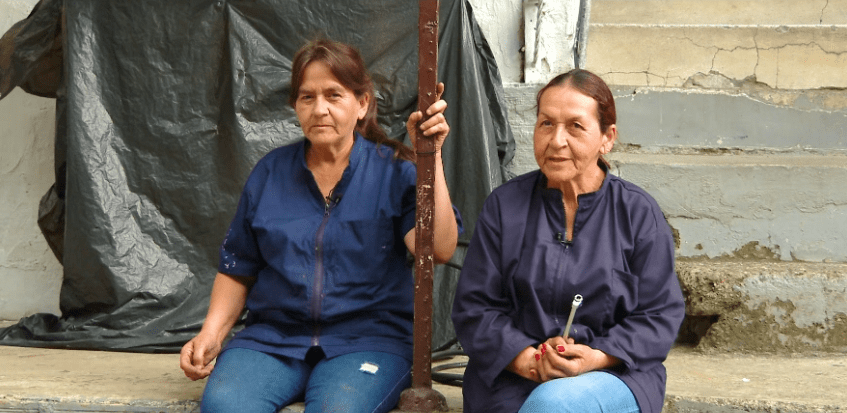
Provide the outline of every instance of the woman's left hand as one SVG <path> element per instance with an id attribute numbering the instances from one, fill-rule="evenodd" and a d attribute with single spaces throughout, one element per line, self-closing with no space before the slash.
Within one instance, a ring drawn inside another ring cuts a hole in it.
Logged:
<path id="1" fill-rule="evenodd" d="M 440 153 L 443 144 L 449 132 L 450 128 L 443 113 L 447 109 L 447 104 L 441 97 L 444 91 L 444 84 L 440 82 L 437 86 L 437 91 L 436 102 L 426 109 L 426 113 L 429 118 L 421 124 L 420 129 L 424 136 L 435 136 L 435 152 Z M 415 129 L 417 123 L 423 118 L 423 114 L 419 111 L 415 111 L 409 117 L 406 124 L 412 147 L 415 148 L 415 140 L 417 136 Z"/>
<path id="2" fill-rule="evenodd" d="M 538 347 L 536 354 L 539 375 L 542 382 L 558 378 L 576 376 L 587 372 L 611 367 L 618 364 L 620 360 L 603 352 L 581 344 L 576 344 L 572 338 L 552 337 Z"/>

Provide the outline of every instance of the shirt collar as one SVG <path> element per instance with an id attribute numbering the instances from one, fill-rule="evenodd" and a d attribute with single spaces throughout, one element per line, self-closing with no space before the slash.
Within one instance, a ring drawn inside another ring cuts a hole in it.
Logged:
<path id="1" fill-rule="evenodd" d="M 333 196 L 341 199 L 349 184 L 353 175 L 365 154 L 366 150 L 366 139 L 358 132 L 354 132 L 354 143 L 349 156 L 349 162 L 343 173 L 341 178 L 333 190 Z M 308 139 L 303 139 L 300 148 L 298 156 L 300 163 L 302 172 L 314 183 L 314 179 L 309 171 L 306 161 L 306 153 L 309 143 Z M 315 184 L 314 189 L 318 195 L 321 195 Z"/>

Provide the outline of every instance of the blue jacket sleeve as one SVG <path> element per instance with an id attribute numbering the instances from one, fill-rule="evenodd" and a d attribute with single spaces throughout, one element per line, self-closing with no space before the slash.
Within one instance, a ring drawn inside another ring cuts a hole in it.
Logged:
<path id="1" fill-rule="evenodd" d="M 218 271 L 227 275 L 242 276 L 256 276 L 260 270 L 267 265 L 263 258 L 251 224 L 253 217 L 256 198 L 260 192 L 267 175 L 266 170 L 261 162 L 251 173 L 242 192 L 237 209 L 220 249 L 220 257 Z"/>
<path id="2" fill-rule="evenodd" d="M 526 334 L 515 326 L 509 314 L 514 306 L 505 287 L 502 249 L 503 245 L 503 226 L 501 220 L 502 215 L 496 194 L 492 194 L 486 201 L 480 214 L 463 265 L 455 296 L 452 317 L 459 341 L 478 369 L 486 385 L 491 386 L 495 379 L 524 348 L 536 345 L 537 341 Z"/>
<path id="3" fill-rule="evenodd" d="M 603 336 L 597 337 L 588 345 L 622 360 L 625 369 L 633 369 L 645 371 L 664 361 L 675 340 L 685 312 L 681 289 L 674 268 L 674 246 L 671 233 L 657 205 L 654 204 L 651 212 L 642 217 L 641 233 L 636 236 L 634 249 L 628 258 L 629 266 L 629 274 L 621 275 L 628 278 L 633 285 L 636 299 L 634 307 L 625 313 L 615 315 L 615 323 Z"/>

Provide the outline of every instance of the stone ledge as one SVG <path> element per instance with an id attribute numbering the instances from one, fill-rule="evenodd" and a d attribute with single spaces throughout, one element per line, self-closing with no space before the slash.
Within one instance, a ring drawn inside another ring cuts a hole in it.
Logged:
<path id="1" fill-rule="evenodd" d="M 664 413 L 734 413 L 746 412 L 761 413 L 840 412 L 847 411 L 847 363 L 843 355 L 815 356 L 801 356 L 745 355 L 722 353 L 706 354 L 689 349 L 679 347 L 672 350 L 665 364 L 668 372 L 667 392 Z"/>
<path id="2" fill-rule="evenodd" d="M 127 353 L 43 349 L 0 346 L 0 412 L 144 412 L 192 413 L 199 410 L 197 404 L 204 382 L 192 382 L 180 375 L 176 354 L 150 355 Z M 847 411 L 847 362 L 842 355 L 793 356 L 745 355 L 700 352 L 678 346 L 672 350 L 665 363 L 668 373 L 667 395 L 665 405 L 665 413 L 746 412 L 763 413 L 836 412 Z M 436 384 L 435 388 L 445 394 L 451 412 L 461 412 L 461 389 Z M 282 411 L 289 413 L 300 413 L 303 405 L 295 405 Z"/>
<path id="3" fill-rule="evenodd" d="M 682 261 L 677 263 L 677 271 L 686 301 L 686 313 L 690 320 L 699 320 L 700 325 L 686 325 L 695 329 L 700 337 L 696 348 L 706 351 L 735 351 L 761 353 L 831 353 L 844 355 L 847 351 L 847 264 L 831 263 L 772 262 L 752 260 L 732 262 L 717 262 L 712 259 L 695 262 Z"/>

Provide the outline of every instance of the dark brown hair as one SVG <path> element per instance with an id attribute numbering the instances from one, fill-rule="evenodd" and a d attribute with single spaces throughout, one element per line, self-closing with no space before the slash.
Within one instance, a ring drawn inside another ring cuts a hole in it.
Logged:
<path id="1" fill-rule="evenodd" d="M 538 115 L 540 100 L 543 94 L 550 88 L 556 86 L 569 86 L 575 89 L 581 93 L 593 99 L 597 102 L 597 117 L 601 132 L 606 133 L 611 125 L 616 124 L 616 110 L 613 96 L 607 84 L 598 76 L 586 70 L 580 69 L 575 69 L 559 75 L 554 78 L 539 91 L 536 98 L 536 115 Z"/>
<path id="2" fill-rule="evenodd" d="M 341 84 L 353 91 L 356 96 L 360 97 L 366 94 L 370 97 L 366 115 L 358 121 L 355 130 L 365 138 L 378 144 L 387 146 L 393 149 L 397 158 L 408 160 L 414 159 L 412 149 L 398 141 L 389 138 L 378 122 L 377 115 L 377 105 L 373 81 L 368 73 L 358 49 L 346 44 L 328 39 L 317 39 L 308 42 L 296 53 L 292 63 L 291 80 L 291 89 L 288 100 L 289 105 L 294 109 L 302 82 L 305 68 L 312 62 L 320 62 L 325 64 Z"/>

